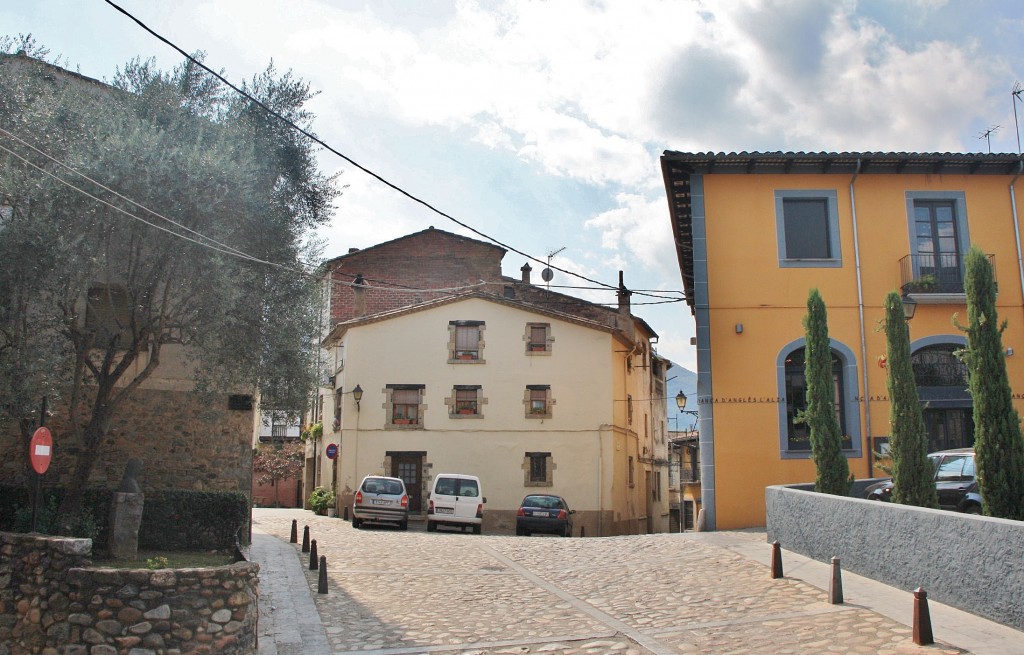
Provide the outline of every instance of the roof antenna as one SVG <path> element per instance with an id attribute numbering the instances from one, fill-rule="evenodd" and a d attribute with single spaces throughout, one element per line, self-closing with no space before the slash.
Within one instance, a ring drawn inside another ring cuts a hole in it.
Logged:
<path id="1" fill-rule="evenodd" d="M 543 280 L 547 283 L 547 289 L 550 290 L 550 282 L 553 278 L 553 272 L 550 267 L 551 259 L 566 249 L 566 247 L 562 247 L 554 251 L 548 253 L 547 258 L 547 267 L 542 271 L 541 276 Z"/>
<path id="2" fill-rule="evenodd" d="M 988 146 L 988 154 L 991 154 L 991 143 L 990 138 L 992 134 L 1002 126 L 997 125 L 989 128 L 978 136 L 977 138 L 982 139 L 986 139 Z"/>
<path id="3" fill-rule="evenodd" d="M 1020 81 L 1015 81 L 1011 94 L 1013 106 L 1017 141 L 1018 150 L 1018 154 L 1021 155 L 1021 146 L 1019 125 L 1017 117 L 1017 102 L 1021 100 L 1021 94 L 1024 90 Z"/>

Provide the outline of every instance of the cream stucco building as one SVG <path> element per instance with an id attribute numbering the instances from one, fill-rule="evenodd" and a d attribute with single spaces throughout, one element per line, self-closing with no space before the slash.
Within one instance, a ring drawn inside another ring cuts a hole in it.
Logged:
<path id="1" fill-rule="evenodd" d="M 668 451 L 664 372 L 668 365 L 652 348 L 653 330 L 629 312 L 629 291 L 620 287 L 618 308 L 607 308 L 530 285 L 528 266 L 522 280 L 500 279 L 476 289 L 338 321 L 325 340 L 330 385 L 322 390 L 323 439 L 307 447 L 336 457 L 317 456 L 320 484 L 335 488 L 343 516 L 363 475 L 384 474 L 403 478 L 410 491 L 412 518 L 424 517 L 431 481 L 437 473 L 464 473 L 480 476 L 486 498 L 484 532 L 513 532 L 518 504 L 529 493 L 560 494 L 576 510 L 574 534 L 590 536 L 667 531 L 668 527 Z M 369 284 L 351 285 L 355 307 L 373 306 L 372 294 L 386 292 Z"/>

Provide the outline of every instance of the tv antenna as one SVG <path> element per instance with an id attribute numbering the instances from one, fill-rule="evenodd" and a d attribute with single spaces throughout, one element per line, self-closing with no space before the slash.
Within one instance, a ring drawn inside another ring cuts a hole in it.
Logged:
<path id="1" fill-rule="evenodd" d="M 566 249 L 566 247 L 562 247 L 547 254 L 547 267 L 542 271 L 541 276 L 543 280 L 547 283 L 547 288 L 550 289 L 550 282 L 553 278 L 554 274 L 550 267 L 552 258 Z"/>
<path id="2" fill-rule="evenodd" d="M 977 138 L 986 140 L 988 145 L 988 153 L 991 154 L 991 142 L 990 140 L 992 134 L 1002 126 L 997 125 L 989 128 L 979 135 Z"/>
<path id="3" fill-rule="evenodd" d="M 1024 90 L 1020 81 L 1015 81 L 1013 88 L 1011 92 L 1011 97 L 1013 105 L 1018 151 L 1018 154 L 1021 154 L 1021 146 L 1019 125 L 1017 115 L 1017 102 L 1021 100 L 1021 95 Z"/>

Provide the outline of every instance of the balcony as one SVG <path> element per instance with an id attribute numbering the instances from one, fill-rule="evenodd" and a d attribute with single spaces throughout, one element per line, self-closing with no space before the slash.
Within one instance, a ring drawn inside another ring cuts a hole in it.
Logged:
<path id="1" fill-rule="evenodd" d="M 901 277 L 901 292 L 920 303 L 929 304 L 963 303 L 965 299 L 964 282 L 964 261 L 959 253 L 941 254 L 907 255 L 899 260 Z M 994 255 L 988 255 L 990 261 L 995 272 Z"/>

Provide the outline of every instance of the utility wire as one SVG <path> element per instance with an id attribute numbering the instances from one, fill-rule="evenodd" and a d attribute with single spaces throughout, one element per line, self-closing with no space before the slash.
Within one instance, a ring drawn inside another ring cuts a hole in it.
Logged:
<path id="1" fill-rule="evenodd" d="M 166 38 L 156 32 L 132 14 L 111 0 L 105 0 L 106 3 L 135 23 L 144 30 L 217 79 L 240 95 L 254 103 L 310 140 L 349 163 L 353 166 L 416 203 L 483 238 L 510 251 L 514 252 L 536 262 L 607 289 L 617 289 L 617 285 L 611 285 L 559 267 L 553 266 L 540 259 L 506 244 L 460 221 L 386 179 L 347 156 L 234 84 Z"/>

